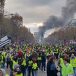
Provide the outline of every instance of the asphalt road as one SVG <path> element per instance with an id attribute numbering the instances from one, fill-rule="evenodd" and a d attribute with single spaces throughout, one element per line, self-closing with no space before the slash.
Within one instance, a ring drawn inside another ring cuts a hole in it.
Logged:
<path id="1" fill-rule="evenodd" d="M 38 76 L 47 76 L 46 72 L 40 71 L 39 69 L 38 74 Z"/>
<path id="2" fill-rule="evenodd" d="M 39 70 L 38 72 L 38 76 L 47 76 L 47 73 Z M 58 75 L 59 76 L 60 76 L 59 72 Z"/>

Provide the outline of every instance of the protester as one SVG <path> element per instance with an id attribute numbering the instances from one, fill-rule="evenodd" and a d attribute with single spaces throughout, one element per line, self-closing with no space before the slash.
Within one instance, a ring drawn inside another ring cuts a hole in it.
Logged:
<path id="1" fill-rule="evenodd" d="M 74 54 L 72 54 L 70 59 L 70 63 L 73 67 L 74 72 L 74 76 L 76 76 L 76 58 Z"/>
<path id="2" fill-rule="evenodd" d="M 53 56 L 50 56 L 48 61 L 47 64 L 47 76 L 57 76 L 57 72 L 58 72 L 54 61 Z"/>
<path id="3" fill-rule="evenodd" d="M 10 47 L 12 48 L 12 52 L 9 48 L 9 51 L 8 49 L 4 49 L 3 52 L 0 52 L 0 62 L 1 74 L 0 76 L 2 75 L 5 76 L 39 76 L 39 75 L 44 73 L 46 74 L 47 72 L 47 76 L 57 76 L 59 75 L 58 72 L 60 73 L 60 76 L 74 76 L 72 75 L 76 76 L 76 58 L 74 54 L 75 54 L 74 50 L 72 54 L 72 49 L 68 49 L 70 46 L 69 45 L 67 46 L 64 45 L 63 47 L 61 46 L 54 46 L 56 45 L 51 46 L 47 45 L 49 46 L 37 45 L 28 45 L 26 46 L 19 47 L 18 45 L 18 48 L 14 46 L 15 47 Z M 59 69 L 57 68 L 58 66 L 59 68 Z M 47 64 L 47 68 L 46 66 Z"/>
<path id="4" fill-rule="evenodd" d="M 64 62 L 65 66 L 64 72 L 65 76 L 74 76 L 73 66 L 69 63 L 69 56 L 68 56 L 64 58 Z"/>

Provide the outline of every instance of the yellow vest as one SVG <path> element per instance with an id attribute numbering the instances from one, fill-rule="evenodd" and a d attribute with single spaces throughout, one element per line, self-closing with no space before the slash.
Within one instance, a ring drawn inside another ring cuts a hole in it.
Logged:
<path id="1" fill-rule="evenodd" d="M 32 68 L 32 69 L 36 70 L 38 67 L 37 63 L 33 63 Z"/>
<path id="2" fill-rule="evenodd" d="M 58 49 L 57 49 L 53 52 L 57 54 L 58 53 Z"/>
<path id="3" fill-rule="evenodd" d="M 3 63 L 3 55 L 1 55 L 1 59 L 0 63 Z"/>
<path id="4" fill-rule="evenodd" d="M 64 62 L 62 58 L 60 58 L 60 66 L 63 67 L 64 66 Z"/>
<path id="5" fill-rule="evenodd" d="M 6 76 L 9 76 L 7 73 Z"/>
<path id="6" fill-rule="evenodd" d="M 38 57 L 38 60 L 42 60 L 41 57 Z"/>
<path id="7" fill-rule="evenodd" d="M 72 59 L 70 59 L 70 64 L 74 67 L 76 67 L 76 58 Z"/>
<path id="8" fill-rule="evenodd" d="M 66 75 L 68 76 L 69 75 L 73 75 L 74 73 L 73 68 L 71 64 L 68 64 L 68 67 L 67 65 L 65 71 L 66 69 Z"/>
<path id="9" fill-rule="evenodd" d="M 13 60 L 13 68 L 14 70 L 14 66 L 18 64 L 18 63 Z"/>
<path id="10" fill-rule="evenodd" d="M 65 71 L 66 67 L 62 58 L 60 58 L 60 64 L 62 71 L 61 69 L 62 73 L 62 76 L 66 76 L 66 69 Z"/>
<path id="11" fill-rule="evenodd" d="M 66 65 L 68 66 L 64 65 L 62 68 L 62 76 L 74 75 L 73 74 L 73 68 L 71 64 Z"/>
<path id="12" fill-rule="evenodd" d="M 16 76 L 23 76 L 22 72 L 21 74 L 16 74 Z"/>
<path id="13" fill-rule="evenodd" d="M 22 63 L 22 65 L 26 66 L 26 60 L 24 59 Z"/>
<path id="14" fill-rule="evenodd" d="M 52 50 L 50 50 L 50 54 L 53 54 Z"/>
<path id="15" fill-rule="evenodd" d="M 29 66 L 31 66 L 33 62 L 32 60 L 30 61 L 29 62 Z"/>
<path id="16" fill-rule="evenodd" d="M 3 56 L 6 57 L 6 52 L 3 52 Z"/>

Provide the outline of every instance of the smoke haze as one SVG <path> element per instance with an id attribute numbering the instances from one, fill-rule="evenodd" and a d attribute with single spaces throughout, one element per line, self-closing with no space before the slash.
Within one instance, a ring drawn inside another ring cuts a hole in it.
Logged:
<path id="1" fill-rule="evenodd" d="M 62 8 L 62 16 L 60 17 L 54 16 L 50 16 L 48 20 L 45 22 L 44 21 L 44 26 L 40 27 L 39 28 L 39 32 L 41 36 L 44 36 L 44 33 L 48 30 L 52 28 L 58 27 L 62 27 L 67 24 L 67 23 L 73 19 L 76 12 L 76 0 L 67 0 L 66 6 Z"/>

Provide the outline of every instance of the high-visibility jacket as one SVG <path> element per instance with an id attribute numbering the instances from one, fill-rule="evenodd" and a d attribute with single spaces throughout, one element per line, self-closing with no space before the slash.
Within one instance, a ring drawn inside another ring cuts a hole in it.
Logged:
<path id="1" fill-rule="evenodd" d="M 28 66 L 32 66 L 33 62 L 31 59 L 28 63 Z"/>
<path id="2" fill-rule="evenodd" d="M 53 54 L 53 52 L 51 48 L 50 50 L 50 54 Z"/>
<path id="3" fill-rule="evenodd" d="M 7 73 L 5 76 L 9 76 Z"/>
<path id="4" fill-rule="evenodd" d="M 38 57 L 38 60 L 42 60 L 42 58 L 40 57 Z"/>
<path id="5" fill-rule="evenodd" d="M 71 64 L 68 64 L 67 67 L 64 63 L 63 59 L 61 57 L 60 59 L 60 63 L 62 75 L 63 76 L 73 75 L 73 68 Z"/>
<path id="6" fill-rule="evenodd" d="M 47 48 L 46 50 L 46 56 L 50 55 L 49 54 L 49 52 Z"/>
<path id="7" fill-rule="evenodd" d="M 49 52 L 46 52 L 46 56 L 50 55 L 49 54 Z"/>
<path id="8" fill-rule="evenodd" d="M 72 59 L 70 59 L 70 64 L 74 67 L 76 67 L 76 58 Z"/>
<path id="9" fill-rule="evenodd" d="M 37 63 L 33 63 L 32 68 L 33 70 L 37 70 L 38 68 L 38 67 Z"/>
<path id="10" fill-rule="evenodd" d="M 62 71 L 62 76 L 69 76 L 74 74 L 72 65 L 70 64 L 66 65 L 68 66 L 64 65 L 63 64 Z"/>
<path id="11" fill-rule="evenodd" d="M 13 61 L 13 56 L 10 57 L 11 61 Z"/>
<path id="12" fill-rule="evenodd" d="M 65 71 L 66 69 L 66 74 L 67 76 L 75 74 L 74 73 L 73 68 L 71 64 L 69 64 L 67 65 Z"/>
<path id="13" fill-rule="evenodd" d="M 66 71 L 66 69 L 65 71 L 66 67 L 64 65 L 61 70 L 62 76 L 67 76 Z"/>
<path id="14" fill-rule="evenodd" d="M 19 63 L 13 60 L 13 70 L 16 64 L 17 65 Z"/>
<path id="15" fill-rule="evenodd" d="M 6 52 L 3 52 L 3 56 L 6 57 Z"/>
<path id="16" fill-rule="evenodd" d="M 66 69 L 65 71 L 66 67 L 62 58 L 60 58 L 60 63 L 62 76 L 66 76 Z"/>
<path id="17" fill-rule="evenodd" d="M 23 76 L 22 72 L 21 74 L 16 74 L 16 76 Z"/>
<path id="18" fill-rule="evenodd" d="M 22 63 L 22 65 L 26 66 L 26 60 L 24 59 Z"/>
<path id="19" fill-rule="evenodd" d="M 64 62 L 62 58 L 60 58 L 60 66 L 63 67 L 64 66 Z"/>
<path id="20" fill-rule="evenodd" d="M 3 63 L 3 55 L 1 55 L 0 58 L 0 63 Z"/>
<path id="21" fill-rule="evenodd" d="M 56 55 L 58 53 L 58 49 L 56 49 L 53 51 Z"/>

